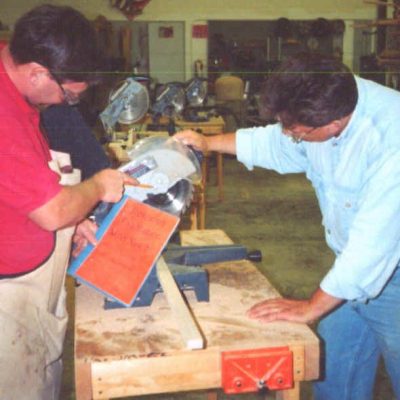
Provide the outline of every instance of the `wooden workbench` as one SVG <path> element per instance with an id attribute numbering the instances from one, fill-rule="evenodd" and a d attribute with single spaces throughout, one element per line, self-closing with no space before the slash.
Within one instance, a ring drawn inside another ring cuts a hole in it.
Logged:
<path id="1" fill-rule="evenodd" d="M 296 382 L 294 389 L 277 392 L 281 399 L 299 399 L 299 381 L 317 379 L 319 372 L 319 341 L 306 325 L 283 322 L 261 324 L 247 317 L 246 312 L 252 305 L 264 299 L 278 296 L 277 292 L 251 262 L 245 260 L 207 265 L 210 282 L 210 303 L 197 303 L 193 292 L 186 292 L 191 309 L 206 340 L 206 349 L 192 351 L 185 349 L 178 328 L 163 294 L 157 294 L 151 307 L 103 310 L 103 296 L 83 285 L 76 289 L 75 336 L 76 400 L 102 399 L 158 393 L 190 391 L 217 388 L 221 388 L 221 351 L 239 349 L 271 348 L 289 345 L 294 354 L 294 378 Z M 181 232 L 182 245 L 207 245 L 233 243 L 221 230 L 197 231 Z"/>
<path id="2" fill-rule="evenodd" d="M 223 133 L 225 125 L 224 119 L 220 115 L 215 117 L 210 117 L 207 121 L 201 122 L 193 122 L 182 119 L 177 118 L 175 121 L 176 126 L 181 130 L 185 129 L 189 129 L 197 131 L 205 135 L 213 135 Z"/>

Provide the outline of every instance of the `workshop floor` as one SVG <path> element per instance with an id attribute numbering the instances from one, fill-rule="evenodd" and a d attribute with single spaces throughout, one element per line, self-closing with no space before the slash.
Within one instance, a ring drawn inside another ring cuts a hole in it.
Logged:
<path id="1" fill-rule="evenodd" d="M 281 176 L 275 173 L 263 170 L 248 171 L 232 158 L 226 157 L 224 168 L 224 188 L 225 198 L 223 202 L 217 202 L 217 193 L 213 179 L 215 175 L 212 168 L 207 193 L 208 200 L 206 219 L 206 228 L 222 229 L 232 238 L 235 243 L 245 245 L 249 250 L 258 249 L 262 251 L 263 261 L 257 265 L 282 295 L 304 298 L 311 294 L 324 274 L 330 267 L 333 257 L 324 240 L 319 209 L 311 186 L 303 175 L 291 175 Z M 75 400 L 73 380 L 73 283 L 68 279 L 70 319 L 70 323 L 66 341 L 64 361 L 64 376 L 61 400 Z M 389 400 L 394 399 L 388 379 L 382 366 L 380 367 L 377 380 L 374 400 Z M 206 400 L 206 393 L 196 393 L 141 396 L 134 399 L 147 400 Z M 218 390 L 218 400 L 236 399 L 241 400 L 252 400 L 266 398 L 259 394 L 228 396 Z M 311 383 L 304 383 L 301 388 L 303 400 L 312 400 Z M 267 399 L 273 399 L 272 395 Z"/>

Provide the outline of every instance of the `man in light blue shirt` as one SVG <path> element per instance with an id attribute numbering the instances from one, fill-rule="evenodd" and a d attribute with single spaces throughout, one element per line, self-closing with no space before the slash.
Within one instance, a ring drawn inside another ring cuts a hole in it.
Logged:
<path id="1" fill-rule="evenodd" d="M 237 154 L 237 158 L 250 169 L 257 166 L 283 173 L 305 173 L 315 189 L 321 210 L 327 243 L 336 255 L 334 264 L 309 300 L 277 299 L 263 301 L 248 311 L 250 317 L 263 321 L 285 320 L 309 323 L 320 318 L 319 331 L 325 345 L 324 370 L 320 381 L 314 385 L 314 400 L 371 400 L 378 359 L 382 354 L 397 397 L 400 398 L 400 223 L 400 93 L 370 81 L 355 77 L 343 64 L 334 59 L 310 54 L 300 54 L 285 61 L 276 73 L 272 74 L 263 89 L 262 100 L 264 111 L 278 120 L 276 124 L 258 128 L 240 129 L 234 134 L 204 137 L 189 131 L 176 134 L 178 139 L 199 149 Z"/>

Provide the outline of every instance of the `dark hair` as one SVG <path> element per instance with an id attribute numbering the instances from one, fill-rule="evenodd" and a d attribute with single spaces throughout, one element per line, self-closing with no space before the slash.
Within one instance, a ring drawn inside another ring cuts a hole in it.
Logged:
<path id="1" fill-rule="evenodd" d="M 262 114 L 270 118 L 278 116 L 284 127 L 290 127 L 295 124 L 301 124 L 312 127 L 322 126 L 348 115 L 355 109 L 358 97 L 358 93 L 354 76 L 351 72 L 343 63 L 336 59 L 328 56 L 317 54 L 301 53 L 284 61 L 277 70 L 270 75 L 263 88 L 260 101 Z"/>
<path id="2" fill-rule="evenodd" d="M 94 28 L 88 20 L 79 12 L 71 7 L 65 6 L 41 5 L 24 14 L 17 22 L 10 43 L 10 51 L 15 63 L 20 64 L 35 62 L 44 66 L 61 81 L 69 80 L 79 82 L 96 83 L 99 79 L 98 72 L 102 69 L 103 61 L 100 53 Z"/>

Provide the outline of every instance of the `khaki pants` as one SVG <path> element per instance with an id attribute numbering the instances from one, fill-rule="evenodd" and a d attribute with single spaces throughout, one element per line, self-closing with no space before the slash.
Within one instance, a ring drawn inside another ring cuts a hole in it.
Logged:
<path id="1" fill-rule="evenodd" d="M 57 232 L 55 249 L 47 262 L 31 273 L 16 278 L 0 280 L 0 400 L 58 400 L 62 373 L 62 350 L 68 319 L 66 309 L 65 272 L 68 264 L 71 247 L 71 239 L 76 227 L 69 227 Z M 63 174 L 62 184 L 74 184 L 79 182 L 80 174 Z"/>
<path id="2" fill-rule="evenodd" d="M 70 247 L 70 239 L 75 228 L 68 228 L 57 233 L 57 239 L 56 248 L 49 260 L 43 266 L 28 274 L 17 278 L 0 280 L 0 399 L 9 400 L 58 400 L 61 380 L 62 366 L 61 356 L 67 323 L 66 303 L 66 295 L 64 285 L 65 269 L 67 265 Z M 60 266 L 63 258 L 64 267 Z"/>

